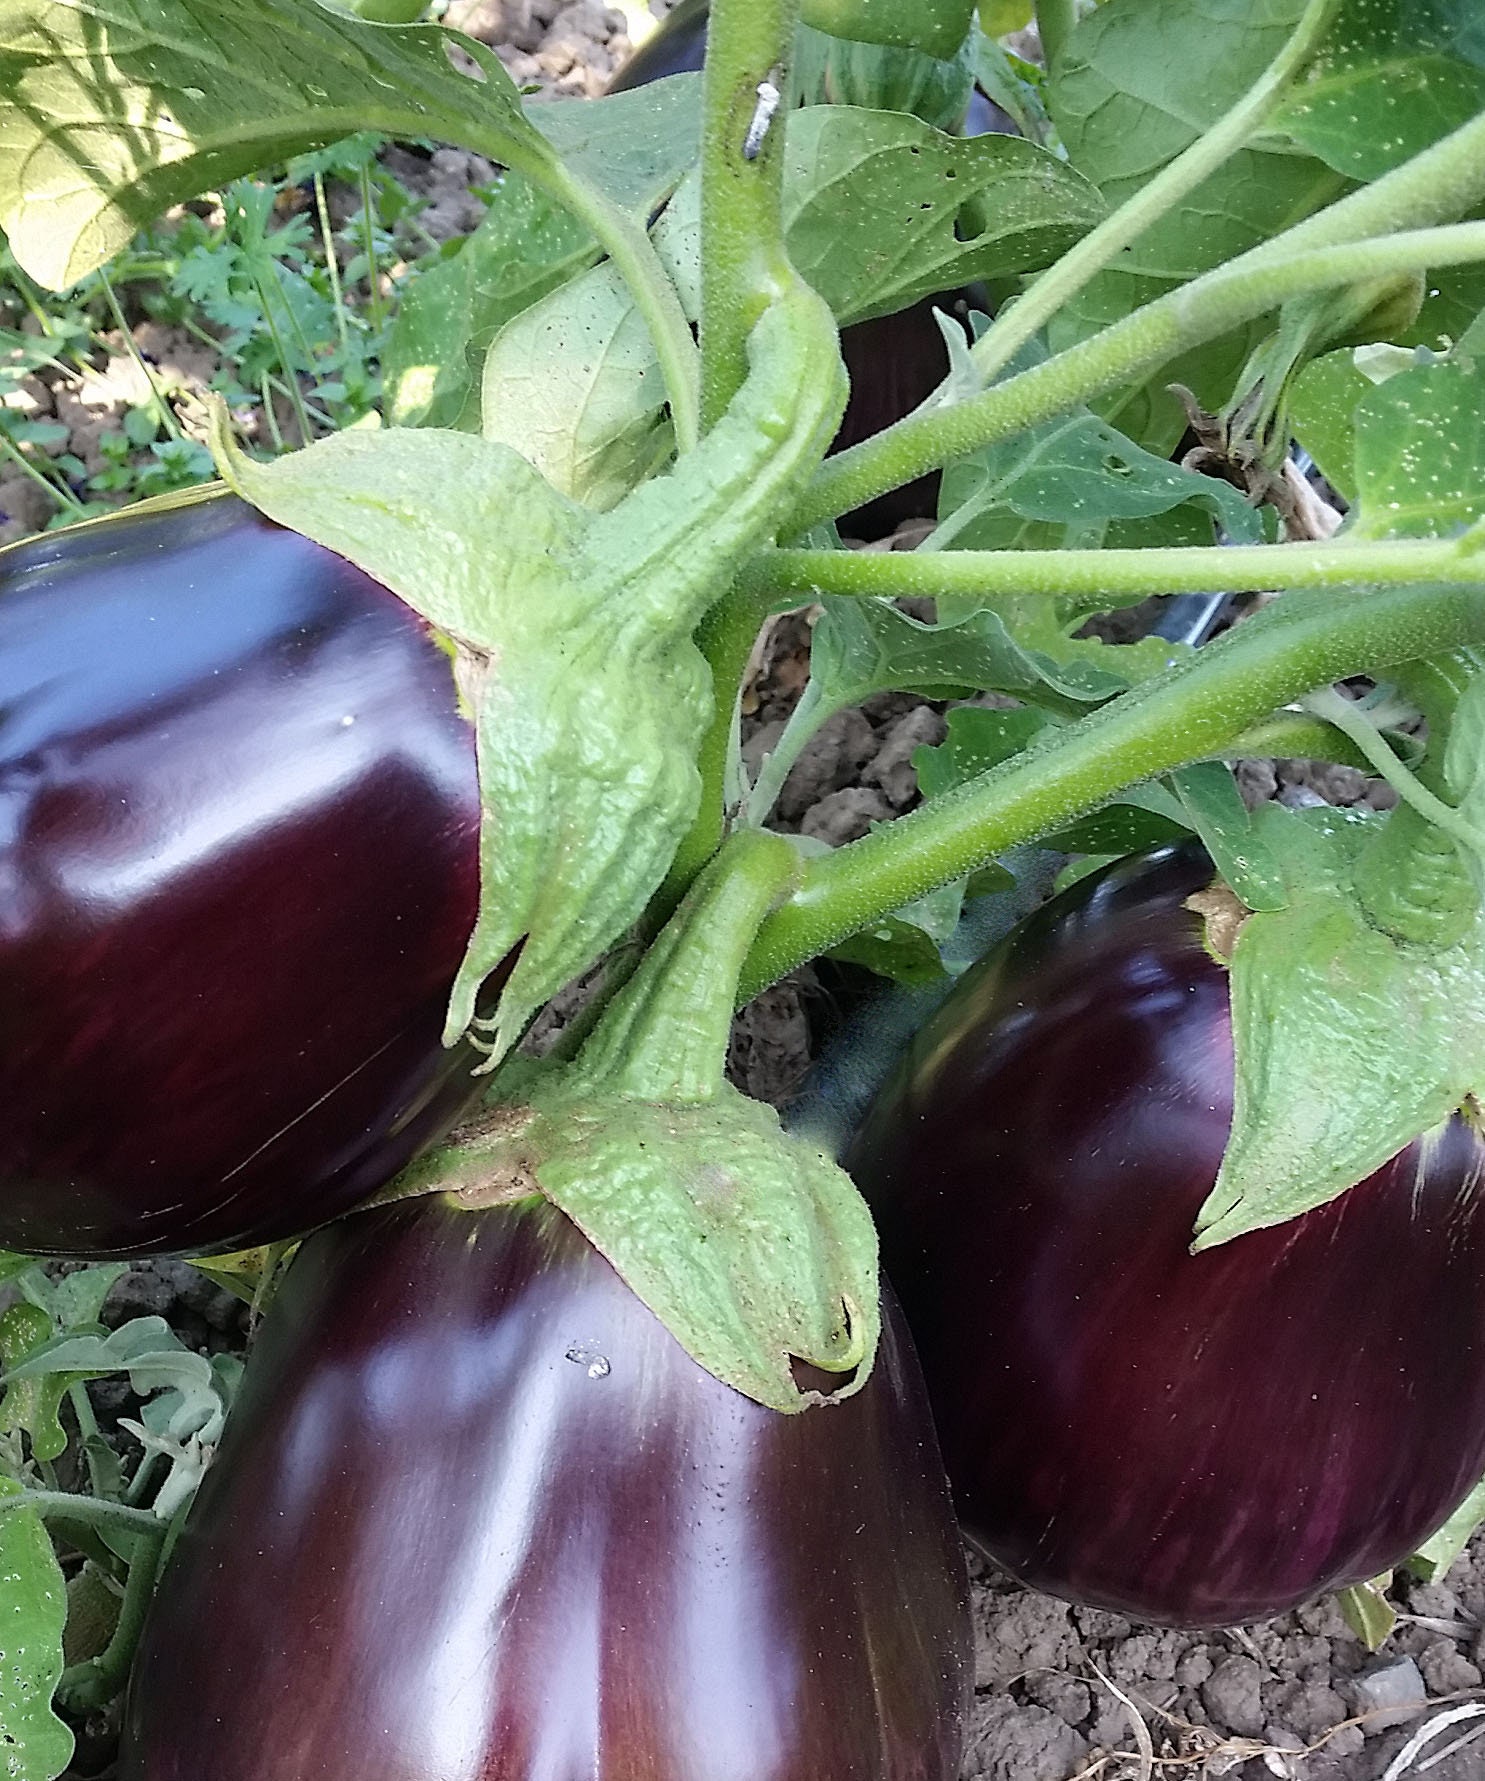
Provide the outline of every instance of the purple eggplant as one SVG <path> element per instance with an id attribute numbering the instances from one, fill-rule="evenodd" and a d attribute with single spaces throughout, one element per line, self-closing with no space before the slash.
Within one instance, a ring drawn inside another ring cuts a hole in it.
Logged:
<path id="1" fill-rule="evenodd" d="M 699 1368 L 563 1215 L 540 1200 L 475 1212 L 433 1197 L 364 1212 L 308 1240 L 270 1312 L 225 1437 L 160 1585 L 133 1674 L 121 1771 L 125 1781 L 199 1781 L 208 1752 L 212 1781 L 867 1781 L 954 1781 L 972 1677 L 964 1559 L 912 1350 L 889 1314 L 873 1376 L 856 1396 L 789 1417 L 752 1403 Z"/>
<path id="2" fill-rule="evenodd" d="M 1182 903 L 1212 875 L 1206 859 L 1186 851 L 1125 864 L 1055 900 L 967 975 L 923 1030 L 866 1121 L 847 1161 L 879 1215 L 884 1265 L 899 1293 L 920 1354 L 961 1519 L 974 1543 L 1024 1581 L 1071 1599 L 1181 1626 L 1225 1625 L 1270 1616 L 1396 1565 L 1439 1525 L 1485 1471 L 1485 1143 L 1460 1117 L 1327 1206 L 1193 1257 L 1188 1248 L 1197 1211 L 1214 1182 L 1232 1117 L 1233 1065 L 1227 974 L 1204 949 L 1199 920 Z"/>
<path id="3" fill-rule="evenodd" d="M 471 1097 L 470 1053 L 440 1045 L 447 997 L 476 913 L 479 807 L 471 726 L 459 715 L 450 659 L 410 608 L 346 561 L 222 493 L 41 536 L 0 554 L 0 1247 L 55 1254 L 203 1252 L 287 1237 L 360 1203 L 454 1121 Z"/>

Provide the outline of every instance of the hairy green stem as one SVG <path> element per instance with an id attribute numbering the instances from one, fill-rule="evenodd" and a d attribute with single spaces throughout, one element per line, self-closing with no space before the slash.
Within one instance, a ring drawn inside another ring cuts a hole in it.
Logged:
<path id="1" fill-rule="evenodd" d="M 126 351 L 150 392 L 151 402 L 159 422 L 174 441 L 182 439 L 181 429 L 151 368 L 144 359 L 134 338 L 133 331 L 126 320 L 114 288 L 105 268 L 100 267 L 96 275 L 100 282 Z"/>
<path id="2" fill-rule="evenodd" d="M 83 1526 L 136 1534 L 161 1541 L 167 1530 L 167 1524 L 148 1511 L 101 1499 L 54 1490 L 28 1490 L 18 1495 L 0 1498 L 0 1517 L 22 1507 L 34 1509 L 48 1525 L 54 1522 L 73 1522 Z"/>
<path id="3" fill-rule="evenodd" d="M 69 490 L 47 476 L 28 460 L 4 428 L 0 425 L 0 454 L 15 464 L 27 477 L 40 486 L 55 503 L 76 517 L 83 517 L 83 508 Z"/>
<path id="4" fill-rule="evenodd" d="M 104 1650 L 93 1658 L 66 1668 L 58 1681 L 57 1696 L 71 1711 L 80 1713 L 102 1708 L 122 1691 L 128 1676 L 153 1596 L 161 1553 L 161 1540 L 140 1539 L 130 1563 L 118 1620 Z M 165 1524 L 158 1524 L 163 1535 Z"/>
<path id="5" fill-rule="evenodd" d="M 762 920 L 798 878 L 802 856 L 785 837 L 759 830 L 744 830 L 733 836 L 706 872 L 698 879 L 633 976 L 615 998 L 574 1066 L 598 1088 L 650 1101 L 687 1102 L 711 1100 L 722 1083 L 737 979 Z"/>
<path id="6" fill-rule="evenodd" d="M 776 296 L 787 269 L 781 209 L 784 131 L 781 110 L 800 0 L 714 0 L 710 11 L 703 93 L 701 224 L 702 270 L 701 305 L 701 411 L 703 428 L 710 428 L 723 413 L 747 375 L 746 342 L 759 316 Z"/>
<path id="7" fill-rule="evenodd" d="M 742 680 L 767 609 L 756 596 L 734 589 L 704 617 L 696 638 L 711 668 L 714 691 L 713 715 L 697 759 L 703 788 L 696 818 L 678 848 L 667 879 L 655 898 L 654 912 L 657 926 L 672 913 L 694 878 L 722 844 L 728 816 L 725 793 L 738 723 L 737 706 Z"/>
<path id="8" fill-rule="evenodd" d="M 700 383 L 697 352 L 680 299 L 642 223 L 632 219 L 575 176 L 555 156 L 550 165 L 531 170 L 531 175 L 590 229 L 615 265 L 646 324 L 654 344 L 667 391 L 678 451 L 684 453 L 694 448 L 700 437 Z"/>
<path id="9" fill-rule="evenodd" d="M 341 283 L 338 259 L 323 173 L 317 170 L 313 181 L 317 213 L 326 265 L 327 275 L 330 285 L 342 355 L 348 357 L 349 351 L 348 326 Z"/>
<path id="10" fill-rule="evenodd" d="M 972 349 L 971 357 L 982 376 L 992 379 L 1038 331 L 1098 273 L 1247 143 L 1258 126 L 1271 113 L 1310 58 L 1339 5 L 1339 0 L 1310 0 L 1298 26 L 1275 60 L 1226 114 L 1047 270 L 1013 303 L 1008 305 Z"/>
<path id="11" fill-rule="evenodd" d="M 1437 579 L 1485 584 L 1485 553 L 1463 551 L 1456 540 L 1396 540 L 1348 543 L 1344 536 L 1318 543 L 1263 545 L 1226 549 L 1207 547 L 1041 550 L 856 552 L 784 549 L 761 552 L 745 568 L 739 585 L 774 607 L 830 596 L 889 597 L 1101 596 L 1110 607 L 1154 596 L 1198 592 L 1255 592 L 1281 589 L 1408 584 Z"/>
<path id="12" fill-rule="evenodd" d="M 807 864 L 799 890 L 762 925 L 742 976 L 739 999 L 746 1000 L 795 967 L 921 895 L 976 869 L 1006 849 L 1048 833 L 1131 785 L 1225 748 L 1244 730 L 1311 690 L 1344 677 L 1485 640 L 1485 602 L 1474 587 L 1430 586 L 1384 589 L 1359 599 L 1327 591 L 1292 593 L 1181 663 L 1012 760 L 872 834 Z"/>
<path id="13" fill-rule="evenodd" d="M 1246 256 L 1175 290 L 1053 358 L 960 403 L 913 416 L 828 461 L 789 520 L 787 530 L 796 534 L 970 453 L 1012 437 L 1110 389 L 1149 375 L 1181 352 L 1219 336 L 1307 292 L 1436 267 L 1485 261 L 1485 223 L 1466 223 L 1262 257 Z"/>
<path id="14" fill-rule="evenodd" d="M 1305 708 L 1346 735 L 1364 756 L 1374 772 L 1394 788 L 1400 799 L 1436 828 L 1476 853 L 1483 852 L 1481 832 L 1428 788 L 1398 756 L 1391 745 L 1359 704 L 1342 696 L 1332 685 L 1314 690 L 1303 699 Z"/>

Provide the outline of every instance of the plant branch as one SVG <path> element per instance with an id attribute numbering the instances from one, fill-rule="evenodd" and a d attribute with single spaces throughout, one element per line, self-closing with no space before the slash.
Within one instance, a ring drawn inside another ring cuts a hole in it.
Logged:
<path id="1" fill-rule="evenodd" d="M 1485 223 L 1465 223 L 1280 254 L 1249 255 L 1181 287 L 1042 364 L 955 405 L 919 413 L 829 460 L 789 519 L 787 530 L 796 534 L 968 454 L 1018 434 L 1112 388 L 1148 376 L 1179 353 L 1221 335 L 1308 292 L 1436 267 L 1485 261 Z"/>
<path id="2" fill-rule="evenodd" d="M 22 1507 L 35 1510 L 46 1523 L 70 1521 L 84 1526 L 140 1534 L 143 1538 L 163 1539 L 168 1526 L 151 1512 L 110 1501 L 61 1491 L 43 1490 L 28 1490 L 17 1495 L 0 1498 L 0 1517 Z"/>
<path id="3" fill-rule="evenodd" d="M 161 1553 L 161 1541 L 141 1539 L 130 1562 L 124 1593 L 115 1627 L 104 1650 L 89 1660 L 67 1667 L 58 1681 L 57 1696 L 74 1712 L 88 1712 L 105 1706 L 124 1689 L 153 1596 Z M 163 1534 L 165 1524 L 157 1524 Z"/>
<path id="4" fill-rule="evenodd" d="M 1362 599 L 1326 591 L 1290 594 L 1171 669 L 999 767 L 866 837 L 808 863 L 798 892 L 764 922 L 743 974 L 739 999 L 746 1000 L 799 964 L 941 884 L 966 875 L 1010 847 L 1039 837 L 1093 809 L 1126 787 L 1225 748 L 1245 730 L 1319 685 L 1485 640 L 1485 603 L 1473 587 L 1429 586 L 1380 590 Z"/>
<path id="5" fill-rule="evenodd" d="M 696 636 L 712 670 L 714 693 L 713 715 L 698 756 L 702 790 L 697 816 L 678 849 L 667 878 L 656 897 L 647 923 L 656 932 L 678 905 L 697 874 L 722 844 L 727 822 L 726 789 L 738 719 L 737 704 L 741 685 L 766 609 L 756 596 L 735 588 L 704 618 Z"/>
<path id="6" fill-rule="evenodd" d="M 761 552 L 744 570 L 740 585 L 773 606 L 787 606 L 827 596 L 888 597 L 1105 596 L 1110 607 L 1153 596 L 1200 592 L 1253 592 L 1289 589 L 1409 584 L 1439 579 L 1485 585 L 1485 553 L 1462 551 L 1457 540 L 1394 540 L 1348 543 L 1344 536 L 1318 543 L 1259 545 L 1223 549 L 1211 547 L 1041 550 L 856 552 L 790 549 Z"/>
<path id="7" fill-rule="evenodd" d="M 1309 60 L 1338 7 L 1340 0 L 1312 0 L 1284 48 L 1244 96 L 1219 120 L 1045 272 L 1013 303 L 1008 305 L 974 347 L 970 357 L 985 380 L 993 378 L 1040 329 L 1098 273 L 1247 143 Z M 1043 36 L 1049 62 L 1053 52 Z"/>
<path id="8" fill-rule="evenodd" d="M 784 134 L 780 112 L 800 0 L 714 0 L 710 12 L 703 92 L 702 171 L 701 410 L 704 429 L 716 423 L 742 384 L 747 373 L 746 342 L 754 325 L 788 275 L 781 209 Z"/>

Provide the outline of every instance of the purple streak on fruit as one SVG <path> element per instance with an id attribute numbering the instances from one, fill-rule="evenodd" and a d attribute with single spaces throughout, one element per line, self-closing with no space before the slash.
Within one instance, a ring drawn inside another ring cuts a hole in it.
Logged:
<path id="1" fill-rule="evenodd" d="M 1436 1528 L 1485 1470 L 1485 1144 L 1460 1118 L 1328 1206 L 1194 1257 L 1187 1251 L 1196 1214 L 1215 1178 L 1231 1120 L 1233 1070 L 1226 972 L 1208 955 L 1184 898 L 1211 876 L 1209 864 L 1189 851 L 1128 864 L 1059 898 L 968 975 L 918 1037 L 896 1080 L 883 1091 L 847 1161 L 878 1213 L 884 1267 L 899 1291 L 923 1364 L 962 1523 L 981 1548 L 1025 1581 L 1072 1599 L 1179 1625 L 1213 1626 L 1267 1617 L 1396 1565 Z"/>
<path id="2" fill-rule="evenodd" d="M 701 1370 L 556 1209 L 537 1200 L 475 1213 L 438 1198 L 375 1209 L 314 1236 L 299 1254 L 270 1313 L 225 1438 L 166 1573 L 135 1667 L 122 1768 L 127 1781 L 199 1781 L 207 1750 L 214 1781 L 765 1781 L 954 1781 L 972 1673 L 964 1563 L 912 1350 L 889 1314 L 872 1379 L 851 1399 L 789 1417 L 756 1405 Z"/>
<path id="3" fill-rule="evenodd" d="M 365 1199 L 453 1121 L 471 1097 L 470 1054 L 441 1048 L 441 1021 L 476 910 L 478 803 L 471 726 L 458 714 L 449 658 L 410 609 L 349 563 L 224 494 L 37 538 L 0 557 L 0 1247 L 34 1252 L 131 1254 L 228 1248 L 292 1235 Z"/>

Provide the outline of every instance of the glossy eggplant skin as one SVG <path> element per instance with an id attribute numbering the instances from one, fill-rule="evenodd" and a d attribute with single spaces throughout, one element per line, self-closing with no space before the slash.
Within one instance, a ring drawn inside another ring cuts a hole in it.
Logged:
<path id="1" fill-rule="evenodd" d="M 454 1121 L 471 1096 L 470 1053 L 441 1047 L 445 1002 L 477 909 L 478 798 L 471 727 L 459 714 L 449 658 L 407 606 L 347 562 L 223 493 L 38 537 L 0 555 L 0 1248 L 38 1253 L 119 1255 L 220 1250 L 289 1236 L 360 1203 Z"/>
<path id="2" fill-rule="evenodd" d="M 680 0 L 656 30 L 623 63 L 608 83 L 607 92 L 612 93 L 635 90 L 657 80 L 684 73 L 700 72 L 704 66 L 709 18 L 709 0 Z"/>
<path id="3" fill-rule="evenodd" d="M 846 1160 L 879 1217 L 883 1255 L 919 1349 L 961 1521 L 975 1544 L 1027 1583 L 1071 1599 L 1178 1626 L 1221 1626 L 1270 1616 L 1397 1564 L 1441 1523 L 1485 1470 L 1485 1144 L 1459 1119 L 1326 1207 L 1194 1257 L 1187 1251 L 1195 1216 L 1216 1176 L 1232 1114 L 1233 1066 L 1226 972 L 1208 954 L 1184 899 L 1212 876 L 1204 855 L 1180 851 L 1126 864 L 1054 901 L 962 979 L 876 1102 Z"/>
<path id="4" fill-rule="evenodd" d="M 200 1781 L 205 1751 L 216 1781 L 955 1781 L 972 1676 L 964 1559 L 913 1353 L 891 1315 L 873 1376 L 857 1396 L 789 1417 L 759 1406 L 702 1372 L 570 1223 L 542 1201 L 472 1213 L 440 1198 L 373 1209 L 314 1236 L 302 1250 L 270 1312 L 224 1440 L 163 1579 L 134 1670 L 121 1772 L 126 1781 Z"/>

